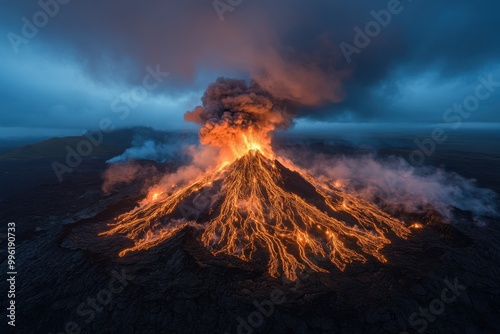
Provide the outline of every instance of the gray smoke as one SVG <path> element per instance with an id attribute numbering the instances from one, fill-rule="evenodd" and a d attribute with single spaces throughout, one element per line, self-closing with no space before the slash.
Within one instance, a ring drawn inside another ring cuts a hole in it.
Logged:
<path id="1" fill-rule="evenodd" d="M 344 191 L 371 201 L 380 199 L 396 209 L 403 209 L 408 212 L 425 212 L 430 206 L 450 222 L 453 221 L 455 209 L 471 212 L 474 220 L 478 224 L 482 224 L 484 217 L 498 217 L 498 197 L 496 193 L 489 189 L 479 187 L 475 179 L 467 179 L 455 173 L 432 167 L 413 167 L 403 159 L 394 157 L 386 159 L 378 158 L 372 155 L 366 155 L 359 157 L 331 157 L 319 156 L 302 159 L 296 151 L 293 155 L 289 154 L 291 160 L 299 161 L 309 173 L 322 181 L 329 182 L 338 181 Z"/>

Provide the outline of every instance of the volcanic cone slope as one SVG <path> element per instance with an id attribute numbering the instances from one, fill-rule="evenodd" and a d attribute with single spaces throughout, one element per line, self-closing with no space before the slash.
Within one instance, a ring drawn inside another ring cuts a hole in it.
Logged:
<path id="1" fill-rule="evenodd" d="M 275 277 L 283 275 L 292 280 L 297 279 L 297 274 L 304 271 L 326 272 L 332 264 L 341 270 L 354 261 L 366 262 L 367 256 L 372 256 L 382 262 L 387 262 L 381 249 L 390 242 L 389 234 L 406 239 L 410 231 L 401 221 L 384 212 L 374 205 L 344 193 L 329 184 L 318 182 L 309 176 L 287 168 L 277 160 L 267 158 L 258 150 L 251 150 L 246 154 L 230 164 L 225 164 L 213 172 L 203 176 L 184 187 L 122 215 L 117 218 L 111 229 L 100 234 L 107 235 L 118 233 L 124 234 L 134 241 L 134 246 L 123 250 L 121 256 L 131 251 L 147 250 L 170 238 L 179 231 L 189 226 L 200 227 L 200 240 L 214 255 L 227 254 L 248 262 L 259 256 L 267 259 L 268 274 Z M 186 219 L 187 207 L 193 213 L 193 221 Z M 197 205 L 201 196 L 206 200 L 203 206 Z M 193 211 L 193 205 L 198 209 Z"/>

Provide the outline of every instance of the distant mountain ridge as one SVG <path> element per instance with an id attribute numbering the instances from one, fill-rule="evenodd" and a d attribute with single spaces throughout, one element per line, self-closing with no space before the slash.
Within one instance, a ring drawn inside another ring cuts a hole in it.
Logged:
<path id="1" fill-rule="evenodd" d="M 0 161 L 19 160 L 28 160 L 65 157 L 68 152 L 67 147 L 68 146 L 75 150 L 80 141 L 88 139 L 84 136 L 70 136 L 66 137 L 56 137 L 44 140 L 40 142 L 11 149 L 0 154 Z M 92 145 L 92 151 L 88 157 L 110 158 L 114 156 L 122 154 L 126 149 L 130 147 L 134 139 L 138 136 L 160 141 L 172 135 L 170 132 L 160 131 L 145 127 L 135 127 L 133 128 L 116 130 L 107 134 L 103 134 L 102 142 L 98 145 Z"/>

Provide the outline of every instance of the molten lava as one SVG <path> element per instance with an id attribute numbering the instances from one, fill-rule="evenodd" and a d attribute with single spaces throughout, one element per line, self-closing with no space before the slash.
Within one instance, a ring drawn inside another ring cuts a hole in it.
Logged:
<path id="1" fill-rule="evenodd" d="M 164 193 L 154 192 L 137 208 L 118 217 L 110 229 L 100 235 L 124 234 L 134 242 L 134 246 L 123 250 L 119 255 L 123 256 L 128 252 L 149 249 L 165 241 L 189 225 L 200 227 L 200 240 L 214 255 L 227 254 L 248 262 L 263 253 L 267 260 L 268 272 L 273 278 L 282 275 L 294 281 L 300 272 L 307 270 L 325 272 L 329 261 L 341 270 L 354 261 L 365 261 L 368 254 L 383 262 L 387 261 L 381 250 L 386 244 L 390 243 L 389 233 L 405 239 L 411 231 L 399 220 L 387 214 L 374 205 L 341 192 L 337 184 L 332 185 L 319 183 L 307 174 L 296 172 L 293 166 L 285 167 L 280 161 L 275 159 L 266 141 L 259 141 L 257 136 L 250 131 L 243 134 L 237 145 L 230 145 L 233 156 L 232 160 L 221 163 L 218 168 L 201 176 L 190 184 L 173 191 L 165 189 Z M 186 205 L 191 206 L 199 195 L 208 191 L 211 195 L 205 206 L 196 210 L 197 221 L 188 220 L 183 212 Z"/>

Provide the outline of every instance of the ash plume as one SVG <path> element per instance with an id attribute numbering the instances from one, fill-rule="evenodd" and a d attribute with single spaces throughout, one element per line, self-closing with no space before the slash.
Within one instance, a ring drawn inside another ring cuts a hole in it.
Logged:
<path id="1" fill-rule="evenodd" d="M 194 110 L 186 112 L 184 117 L 186 121 L 194 122 L 202 125 L 199 134 L 201 144 L 223 147 L 230 143 L 241 147 L 243 138 L 242 131 L 252 136 L 257 136 L 267 144 L 270 144 L 269 133 L 277 128 L 288 128 L 292 123 L 292 114 L 284 107 L 285 101 L 274 98 L 271 94 L 253 80 L 249 85 L 243 80 L 220 78 L 213 83 L 209 85 L 202 98 L 202 106 L 197 106 Z"/>

